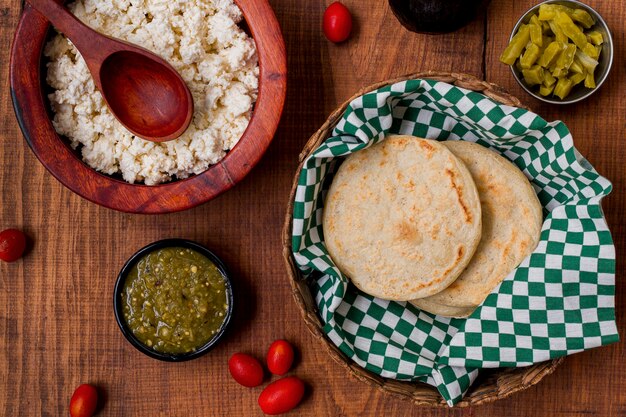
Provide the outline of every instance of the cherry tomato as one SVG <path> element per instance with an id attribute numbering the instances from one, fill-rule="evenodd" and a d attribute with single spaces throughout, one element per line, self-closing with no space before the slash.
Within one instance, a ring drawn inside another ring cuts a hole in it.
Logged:
<path id="1" fill-rule="evenodd" d="M 26 238 L 23 232 L 16 229 L 8 229 L 0 232 L 0 259 L 7 262 L 13 262 L 21 257 L 26 247 Z"/>
<path id="2" fill-rule="evenodd" d="M 290 343 L 284 340 L 276 340 L 269 347 L 266 359 L 268 369 L 272 373 L 278 375 L 283 375 L 287 373 L 293 364 L 294 356 L 294 351 Z"/>
<path id="3" fill-rule="evenodd" d="M 352 18 L 349 10 L 340 2 L 333 2 L 325 11 L 323 17 L 323 31 L 328 40 L 337 43 L 345 41 L 350 35 L 352 28 Z"/>
<path id="4" fill-rule="evenodd" d="M 263 369 L 259 361 L 252 356 L 242 353 L 235 353 L 230 357 L 228 364 L 230 372 L 235 381 L 244 386 L 249 387 L 255 387 L 259 385 L 263 382 L 264 374 Z"/>
<path id="5" fill-rule="evenodd" d="M 304 384 L 300 379 L 294 376 L 288 376 L 275 381 L 268 385 L 261 393 L 258 399 L 259 405 L 264 413 L 270 415 L 275 415 L 288 412 L 299 404 L 303 397 L 305 389 Z"/>
<path id="6" fill-rule="evenodd" d="M 71 417 L 91 417 L 94 413 L 97 407 L 98 395 L 96 388 L 94 386 L 87 384 L 81 384 L 74 392 L 71 398 L 70 405 L 70 413 Z"/>

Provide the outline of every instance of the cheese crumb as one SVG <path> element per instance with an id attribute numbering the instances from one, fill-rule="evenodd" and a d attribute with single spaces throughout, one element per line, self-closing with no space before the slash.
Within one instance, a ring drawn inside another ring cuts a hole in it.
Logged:
<path id="1" fill-rule="evenodd" d="M 230 0 L 79 0 L 67 6 L 75 16 L 97 31 L 136 44 L 154 52 L 170 63 L 181 75 L 189 87 L 194 100 L 194 116 L 188 130 L 176 140 L 156 144 L 136 137 L 122 126 L 110 112 L 94 83 L 83 59 L 73 45 L 61 34 L 56 35 L 46 46 L 44 52 L 50 61 L 47 65 L 47 82 L 55 90 L 49 97 L 54 115 L 53 124 L 59 134 L 67 137 L 73 149 L 80 148 L 83 160 L 94 169 L 109 175 L 120 174 L 129 183 L 143 182 L 148 186 L 201 173 L 224 157 L 227 151 L 233 148 L 248 125 L 257 96 L 259 71 L 255 43 L 238 25 L 243 19 L 241 10 Z"/>

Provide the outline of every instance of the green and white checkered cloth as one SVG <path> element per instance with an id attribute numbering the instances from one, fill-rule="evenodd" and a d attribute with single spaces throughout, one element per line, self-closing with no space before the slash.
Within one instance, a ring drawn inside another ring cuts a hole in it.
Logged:
<path id="1" fill-rule="evenodd" d="M 436 386 L 450 406 L 460 401 L 478 374 L 478 368 L 524 366 L 618 341 L 614 310 L 615 251 L 600 205 L 600 200 L 612 190 L 610 182 L 599 175 L 575 149 L 568 128 L 561 122 L 547 122 L 536 114 L 523 109 L 502 105 L 481 94 L 438 81 L 419 79 L 401 82 L 375 90 L 352 101 L 330 137 L 304 162 L 295 196 L 293 217 L 292 248 L 296 263 L 310 283 L 327 336 L 349 357 L 361 366 L 384 377 L 408 381 L 420 381 Z M 322 219 L 324 198 L 335 171 L 345 156 L 383 140 L 387 134 L 407 134 L 439 140 L 468 140 L 489 147 L 515 163 L 530 180 L 544 208 L 544 222 L 539 245 L 487 298 L 468 319 L 451 319 L 424 312 L 407 303 L 382 300 L 358 291 L 332 262 L 324 245 Z"/>

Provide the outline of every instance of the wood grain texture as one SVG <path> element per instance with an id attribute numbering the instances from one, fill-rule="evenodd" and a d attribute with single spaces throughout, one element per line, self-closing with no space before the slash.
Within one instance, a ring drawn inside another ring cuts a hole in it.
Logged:
<path id="1" fill-rule="evenodd" d="M 613 30 L 616 49 L 615 64 L 607 83 L 587 101 L 567 107 L 546 106 L 526 96 L 497 58 L 518 16 L 535 2 L 528 0 L 492 0 L 487 16 L 454 33 L 440 36 L 412 34 L 399 26 L 384 0 L 344 0 L 357 21 L 354 37 L 343 45 L 330 45 L 321 34 L 321 14 L 330 0 L 271 0 L 287 44 L 289 87 L 283 118 L 274 141 L 258 166 L 235 188 L 208 203 L 188 211 L 160 216 L 130 215 L 102 208 L 73 194 L 49 174 L 26 145 L 13 115 L 8 84 L 8 48 L 0 48 L 1 112 L 0 127 L 0 228 L 21 227 L 33 240 L 25 259 L 12 264 L 0 263 L 0 416 L 67 416 L 70 395 L 78 383 L 96 383 L 106 395 L 102 416 L 262 416 L 256 402 L 260 389 L 241 388 L 227 375 L 227 357 L 238 350 L 262 357 L 272 340 L 285 337 L 296 345 L 300 354 L 294 372 L 309 384 L 305 401 L 291 416 L 495 416 L 527 417 L 626 416 L 626 369 L 622 364 L 626 351 L 622 343 L 574 355 L 537 386 L 490 405 L 456 410 L 417 408 L 352 379 L 330 359 L 324 348 L 309 334 L 294 304 L 281 255 L 280 232 L 292 178 L 302 146 L 333 109 L 364 85 L 403 74 L 432 69 L 470 73 L 503 86 L 547 119 L 563 119 L 572 131 L 577 148 L 616 186 L 603 205 L 615 240 L 618 255 L 617 290 L 618 327 L 624 332 L 624 268 L 626 185 L 624 138 L 626 134 L 625 1 L 589 1 L 607 20 Z M 231 332 L 215 350 L 198 360 L 179 364 L 161 363 L 139 354 L 122 336 L 113 319 L 112 294 L 115 277 L 126 259 L 146 243 L 165 237 L 182 237 L 199 241 L 215 251 L 232 269 L 238 307 Z M 19 18 L 20 1 L 4 0 L 0 6 L 0 39 L 8 46 Z"/>

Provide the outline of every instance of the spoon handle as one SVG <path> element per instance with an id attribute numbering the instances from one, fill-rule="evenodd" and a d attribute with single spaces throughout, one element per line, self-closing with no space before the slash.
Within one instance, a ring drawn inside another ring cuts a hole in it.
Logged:
<path id="1" fill-rule="evenodd" d="M 103 36 L 87 26 L 78 19 L 71 13 L 60 3 L 55 0 L 26 0 L 32 7 L 40 13 L 58 30 L 71 40 L 86 61 L 89 67 L 94 61 L 98 62 L 119 48 L 112 47 L 116 45 L 112 42 L 103 42 Z"/>

